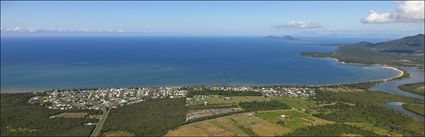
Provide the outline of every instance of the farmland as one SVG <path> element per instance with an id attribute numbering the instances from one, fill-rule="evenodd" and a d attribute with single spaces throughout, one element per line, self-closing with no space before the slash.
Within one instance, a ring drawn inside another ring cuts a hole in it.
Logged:
<path id="1" fill-rule="evenodd" d="M 249 113 L 243 113 L 224 117 L 193 123 L 186 125 L 180 127 L 166 134 L 166 136 L 256 136 L 254 135 L 263 136 L 272 136 L 281 135 L 289 132 L 290 130 L 281 126 L 272 123 L 254 115 L 249 115 Z"/>

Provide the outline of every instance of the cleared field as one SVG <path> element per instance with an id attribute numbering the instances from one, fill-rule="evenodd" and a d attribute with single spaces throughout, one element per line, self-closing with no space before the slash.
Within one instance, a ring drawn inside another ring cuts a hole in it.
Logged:
<path id="1" fill-rule="evenodd" d="M 89 113 L 83 112 L 64 112 L 66 113 L 62 113 L 52 116 L 50 117 L 52 118 L 83 118 Z"/>
<path id="2" fill-rule="evenodd" d="M 392 133 L 389 131 L 385 129 L 378 127 L 374 126 L 373 124 L 367 123 L 359 123 L 349 122 L 345 122 L 345 124 L 361 128 L 362 129 L 369 131 L 372 131 L 377 134 L 384 136 L 389 136 L 387 135 L 396 136 L 403 136 L 400 134 L 396 134 Z"/>
<path id="3" fill-rule="evenodd" d="M 223 108 L 219 109 L 211 109 L 193 110 L 189 110 L 187 114 L 186 115 L 186 121 L 187 121 L 204 117 L 212 116 L 217 115 L 229 113 L 240 111 L 242 111 L 242 109 L 240 108 Z"/>
<path id="4" fill-rule="evenodd" d="M 292 130 L 309 126 L 320 125 L 328 124 L 332 122 L 321 119 L 308 114 L 298 110 L 278 110 L 276 111 L 268 111 L 260 112 L 256 115 L 272 123 L 279 124 L 281 114 L 282 115 L 286 115 L 287 118 L 282 126 L 286 128 L 288 128 Z"/>
<path id="5" fill-rule="evenodd" d="M 305 98 L 286 97 L 272 97 L 271 96 L 272 100 L 276 100 L 284 103 L 293 108 L 314 108 L 319 106 L 313 101 L 311 101 Z"/>
<path id="6" fill-rule="evenodd" d="M 116 131 L 110 131 L 106 132 L 101 136 L 110 137 L 125 136 L 133 136 L 135 135 L 128 132 L 119 130 L 114 130 Z"/>
<path id="7" fill-rule="evenodd" d="M 164 136 L 256 136 L 254 135 L 261 136 L 272 136 L 281 135 L 290 132 L 291 130 L 287 128 L 277 125 L 258 117 L 254 115 L 248 115 L 251 113 L 244 113 L 240 114 L 237 114 L 229 116 L 198 122 L 193 123 L 186 125 L 180 127 L 175 130 L 171 131 Z"/>

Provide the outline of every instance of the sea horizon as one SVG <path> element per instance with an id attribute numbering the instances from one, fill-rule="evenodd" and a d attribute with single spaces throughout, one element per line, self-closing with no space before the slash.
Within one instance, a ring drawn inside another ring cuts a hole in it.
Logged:
<path id="1" fill-rule="evenodd" d="M 398 74 L 391 70 L 382 69 L 383 65 L 368 65 L 346 64 L 330 59 L 318 59 L 301 56 L 300 52 L 311 51 L 334 51 L 338 43 L 355 43 L 355 39 L 335 38 L 333 42 L 325 39 L 303 39 L 291 41 L 285 40 L 268 39 L 263 37 L 84 37 L 5 37 L 2 41 L 2 93 L 23 91 L 28 92 L 35 90 L 40 91 L 49 89 L 64 88 L 134 87 L 177 86 L 206 85 L 313 85 L 356 83 L 390 78 Z M 88 55 L 92 52 L 98 52 L 102 55 Z M 100 80 L 92 77 L 101 77 L 109 80 Z M 77 82 L 86 80 L 85 84 Z M 296 74 L 291 73 L 297 68 Z M 121 79 L 114 83 L 114 79 Z M 71 80 L 59 80 L 62 78 Z M 234 63 L 239 67 L 234 67 Z"/>

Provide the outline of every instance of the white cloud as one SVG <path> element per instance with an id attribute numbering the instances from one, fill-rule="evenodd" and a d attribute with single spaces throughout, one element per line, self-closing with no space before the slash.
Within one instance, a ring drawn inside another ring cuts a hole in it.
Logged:
<path id="1" fill-rule="evenodd" d="M 293 28 L 298 29 L 310 29 L 319 28 L 322 26 L 318 23 L 307 21 L 291 21 L 285 24 L 279 25 L 273 25 L 270 27 L 277 29 Z"/>
<path id="2" fill-rule="evenodd" d="M 31 28 L 13 27 L 9 28 L 3 27 L 1 27 L 1 32 L 8 33 L 20 33 L 24 32 L 29 33 L 46 32 L 61 33 L 74 32 L 93 33 L 102 33 L 121 32 L 125 32 L 125 30 L 121 29 L 72 29 L 54 28 L 47 28 L 43 29 L 39 28 Z"/>
<path id="3" fill-rule="evenodd" d="M 389 13 L 391 12 L 380 13 L 373 10 L 370 11 L 368 16 L 363 19 L 363 23 L 383 23 L 404 22 L 424 22 L 424 1 L 406 1 L 404 2 L 400 2 L 398 3 L 398 7 L 396 11 Z"/>
<path id="4" fill-rule="evenodd" d="M 394 22 L 394 19 L 393 14 L 389 13 L 379 13 L 373 10 L 370 10 L 369 15 L 365 18 L 364 18 L 363 22 L 368 23 L 385 23 Z"/>

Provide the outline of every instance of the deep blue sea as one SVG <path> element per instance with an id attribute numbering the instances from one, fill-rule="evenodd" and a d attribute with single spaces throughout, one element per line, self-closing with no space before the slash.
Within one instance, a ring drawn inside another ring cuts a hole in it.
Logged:
<path id="1" fill-rule="evenodd" d="M 383 68 L 378 65 L 369 66 L 363 65 L 343 64 L 331 59 L 317 59 L 300 56 L 301 51 L 332 51 L 336 48 L 327 44 L 353 42 L 357 40 L 347 39 L 319 40 L 321 39 L 289 41 L 263 38 L 259 37 L 129 37 L 92 37 L 1 37 L 1 86 L 2 92 L 18 92 L 39 89 L 97 87 L 163 86 L 206 85 L 268 85 L 277 84 L 300 85 L 310 85 L 348 83 L 381 79 L 396 76 L 398 72 Z"/>

